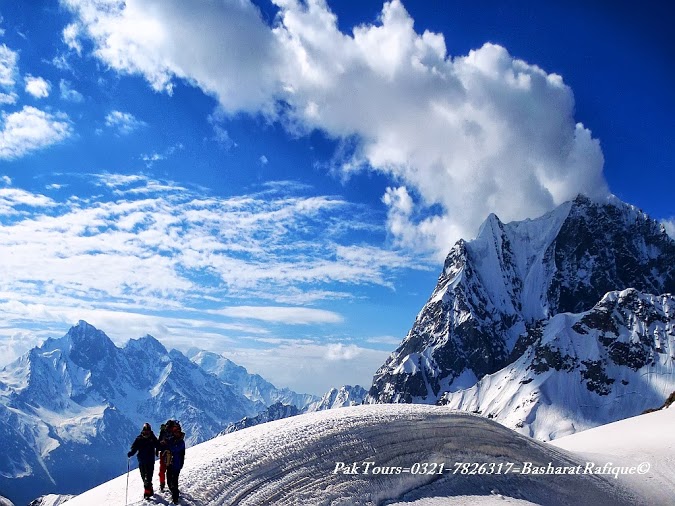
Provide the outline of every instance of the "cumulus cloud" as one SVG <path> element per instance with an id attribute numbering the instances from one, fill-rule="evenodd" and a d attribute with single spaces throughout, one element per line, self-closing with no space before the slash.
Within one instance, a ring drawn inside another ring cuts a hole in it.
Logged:
<path id="1" fill-rule="evenodd" d="M 44 148 L 62 141 L 72 135 L 72 128 L 69 118 L 64 114 L 59 113 L 53 114 L 25 105 L 21 111 L 10 113 L 2 112 L 0 119 L 0 159 L 13 159 L 18 158 L 30 152 Z"/>
<path id="2" fill-rule="evenodd" d="M 35 77 L 29 74 L 24 77 L 25 87 L 25 91 L 31 95 L 35 98 L 39 99 L 48 97 L 51 89 L 51 84 L 41 77 Z"/>
<path id="3" fill-rule="evenodd" d="M 106 115 L 105 120 L 105 124 L 106 126 L 115 130 L 121 135 L 127 135 L 143 127 L 147 126 L 147 124 L 141 120 L 139 120 L 131 113 L 114 110 Z"/>
<path id="4" fill-rule="evenodd" d="M 228 0 L 220 2 L 185 2 L 181 0 L 165 0 L 159 3 L 147 0 L 138 0 L 122 3 L 115 0 L 61 0 L 61 3 L 78 16 L 72 32 L 90 38 L 95 44 L 95 55 L 121 73 L 138 73 L 144 76 L 155 90 L 172 93 L 174 78 L 184 79 L 198 86 L 208 93 L 216 96 L 224 109 L 231 112 L 243 110 L 255 113 L 271 105 L 270 98 L 276 92 L 275 83 L 276 46 L 273 34 L 261 21 L 259 10 L 250 1 Z"/>
<path id="5" fill-rule="evenodd" d="M 601 147 L 588 128 L 574 119 L 574 95 L 561 77 L 512 56 L 505 47 L 488 43 L 464 55 L 450 55 L 443 35 L 426 30 L 419 33 L 400 0 L 386 2 L 376 23 L 357 25 L 349 34 L 341 31 L 336 17 L 323 0 L 274 0 L 279 12 L 272 28 L 265 25 L 255 5 L 247 1 L 189 4 L 175 0 L 159 3 L 142 0 L 124 2 L 81 0 L 61 0 L 75 14 L 78 31 L 93 41 L 95 55 L 119 72 L 142 74 L 154 89 L 171 92 L 174 80 L 183 80 L 216 97 L 224 113 L 260 113 L 277 120 L 298 135 L 317 129 L 353 148 L 338 164 L 346 176 L 355 170 L 375 170 L 390 176 L 396 186 L 383 191 L 391 237 L 400 245 L 444 255 L 455 239 L 474 236 L 481 221 L 492 211 L 505 221 L 538 215 L 581 192 L 600 198 L 607 194 Z"/>
<path id="6" fill-rule="evenodd" d="M 574 121 L 574 97 L 561 77 L 512 57 L 505 48 L 488 43 L 464 56 L 449 57 L 443 36 L 426 31 L 419 35 L 403 5 L 396 0 L 385 4 L 378 24 L 357 26 L 350 37 L 339 31 L 336 19 L 322 2 L 309 2 L 306 7 L 295 1 L 281 1 L 281 22 L 275 31 L 284 50 L 285 64 L 282 80 L 291 92 L 286 96 L 294 121 L 308 129 L 319 128 L 338 138 L 356 135 L 359 140 L 351 159 L 347 159 L 344 168 L 371 167 L 403 183 L 399 188 L 387 190 L 383 200 L 389 207 L 389 230 L 400 244 L 411 247 L 425 246 L 443 256 L 455 239 L 474 236 L 479 224 L 492 211 L 506 221 L 537 215 L 583 191 L 597 197 L 606 195 L 601 148 L 584 126 Z"/>

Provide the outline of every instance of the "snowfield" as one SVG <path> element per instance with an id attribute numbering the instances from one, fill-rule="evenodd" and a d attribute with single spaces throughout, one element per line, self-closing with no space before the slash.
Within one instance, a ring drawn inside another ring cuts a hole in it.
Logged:
<path id="1" fill-rule="evenodd" d="M 675 431 L 675 407 L 670 408 L 626 419 L 555 440 L 552 445 L 571 451 L 586 459 L 597 461 L 603 460 L 621 466 L 632 466 L 644 462 L 650 465 L 649 473 L 643 476 L 630 474 L 621 476 L 620 480 L 644 497 L 649 498 L 649 504 L 658 505 L 675 505 Z"/>
<path id="2" fill-rule="evenodd" d="M 534 466 L 582 466 L 585 461 L 555 447 L 523 436 L 488 419 L 435 406 L 434 405 L 368 405 L 311 413 L 260 425 L 218 437 L 188 449 L 185 466 L 180 476 L 181 504 L 198 506 L 249 505 L 398 505 L 432 506 L 465 504 L 510 505 L 619 505 L 654 504 L 638 496 L 613 478 L 593 475 L 542 475 L 510 473 L 472 474 L 453 473 L 455 463 L 494 464 L 493 469 L 513 463 L 519 468 L 527 462 Z M 65 502 L 68 506 L 125 505 L 126 474 Z M 142 486 L 138 471 L 134 468 L 129 475 L 129 504 L 142 505 Z M 446 468 L 443 474 L 396 473 L 396 468 L 421 468 L 425 462 L 428 470 Z M 154 503 L 170 504 L 169 496 L 157 494 Z M 120 471 L 126 472 L 126 457 L 120 455 Z M 334 473 L 335 469 L 356 470 L 355 474 Z"/>

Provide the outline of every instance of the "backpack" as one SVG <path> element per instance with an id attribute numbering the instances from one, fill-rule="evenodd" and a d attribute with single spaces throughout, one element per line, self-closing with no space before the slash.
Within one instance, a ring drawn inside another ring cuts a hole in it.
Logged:
<path id="1" fill-rule="evenodd" d="M 170 419 L 161 425 L 160 430 L 160 435 L 159 439 L 161 440 L 173 434 L 173 428 L 177 426 L 180 431 L 182 432 L 181 426 L 179 421 Z"/>

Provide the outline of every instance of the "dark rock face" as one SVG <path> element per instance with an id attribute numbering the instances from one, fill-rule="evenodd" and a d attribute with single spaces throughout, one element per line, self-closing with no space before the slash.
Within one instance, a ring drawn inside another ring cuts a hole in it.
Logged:
<path id="1" fill-rule="evenodd" d="M 375 374 L 366 402 L 412 402 L 435 403 L 444 392 L 464 388 L 514 362 L 536 343 L 543 324 L 554 315 L 565 312 L 581 313 L 594 307 L 608 291 L 634 288 L 647 294 L 675 293 L 675 243 L 659 224 L 634 207 L 617 201 L 597 203 L 580 196 L 539 219 L 503 224 L 493 214 L 486 220 L 475 240 L 468 242 L 461 240 L 450 251 L 435 289 L 403 342 Z M 534 370 L 583 368 L 587 384 L 599 392 L 605 392 L 612 384 L 595 363 L 579 364 L 563 353 L 541 349 L 533 366 Z M 606 342 L 610 356 L 632 368 L 641 368 L 649 359 L 650 353 L 640 344 Z M 626 323 L 599 311 L 586 315 L 585 325 L 602 325 L 614 333 Z M 642 311 L 650 311 L 648 305 L 643 305 Z M 646 321 L 659 315 L 646 315 Z"/>
<path id="2" fill-rule="evenodd" d="M 634 288 L 644 293 L 658 294 L 675 291 L 675 243 L 665 233 L 659 224 L 643 213 L 612 205 L 599 206 L 584 197 L 578 197 L 565 221 L 555 242 L 554 259 L 556 270 L 548 291 L 548 296 L 555 313 L 564 312 L 580 313 L 589 309 L 609 291 Z"/>

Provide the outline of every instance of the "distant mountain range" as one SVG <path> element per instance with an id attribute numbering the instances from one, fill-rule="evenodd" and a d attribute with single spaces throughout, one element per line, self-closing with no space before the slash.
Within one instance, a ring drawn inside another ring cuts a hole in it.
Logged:
<path id="1" fill-rule="evenodd" d="M 320 399 L 316 398 L 313 402 L 307 404 L 304 408 L 300 409 L 295 405 L 290 405 L 279 402 L 272 405 L 254 417 L 246 417 L 239 421 L 229 425 L 221 434 L 225 434 L 271 421 L 278 420 L 304 413 L 326 410 L 358 405 L 362 404 L 364 399 L 367 395 L 367 391 L 359 385 L 352 386 L 348 385 L 344 385 L 339 388 L 332 388 Z"/>
<path id="2" fill-rule="evenodd" d="M 436 287 L 405 339 L 376 374 L 365 402 L 441 403 L 459 409 L 482 413 L 526 434 L 545 440 L 637 414 L 661 403 L 675 387 L 675 243 L 661 225 L 636 208 L 614 198 L 597 203 L 581 195 L 540 218 L 505 224 L 490 214 L 473 242 L 460 240 L 448 254 Z"/>
<path id="3" fill-rule="evenodd" d="M 235 392 L 255 402 L 259 412 L 274 404 L 279 403 L 296 406 L 300 411 L 306 408 L 311 404 L 317 402 L 320 398 L 309 394 L 299 394 L 287 388 L 278 389 L 272 384 L 257 374 L 250 374 L 245 368 L 218 354 L 193 348 L 188 351 L 187 356 L 204 370 L 216 376 L 225 383 Z"/>

